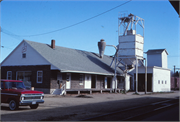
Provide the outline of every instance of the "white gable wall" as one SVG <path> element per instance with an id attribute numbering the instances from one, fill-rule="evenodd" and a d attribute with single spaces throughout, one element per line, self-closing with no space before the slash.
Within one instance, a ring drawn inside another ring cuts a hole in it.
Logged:
<path id="1" fill-rule="evenodd" d="M 29 65 L 50 65 L 50 63 L 46 60 L 38 53 L 29 45 L 24 41 L 22 41 L 14 51 L 2 62 L 1 66 L 14 66 Z M 26 58 L 23 58 L 22 55 L 24 53 L 26 54 Z"/>
<path id="2" fill-rule="evenodd" d="M 162 53 L 162 66 L 163 68 L 167 68 L 167 54 L 164 50 Z"/>
<path id="3" fill-rule="evenodd" d="M 161 54 L 148 54 L 147 57 L 147 65 L 148 67 L 153 66 L 163 67 L 162 66 L 162 61 Z"/>

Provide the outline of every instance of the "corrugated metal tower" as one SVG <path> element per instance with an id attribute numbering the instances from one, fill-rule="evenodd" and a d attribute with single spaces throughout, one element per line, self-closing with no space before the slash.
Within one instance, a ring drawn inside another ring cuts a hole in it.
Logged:
<path id="1" fill-rule="evenodd" d="M 130 65 L 135 64 L 136 58 L 141 59 L 143 59 L 143 55 L 144 37 L 144 20 L 141 18 L 132 14 L 129 14 L 127 17 L 125 14 L 121 14 L 119 18 L 118 17 L 119 22 L 118 27 L 118 31 L 119 43 L 118 47 L 119 47 L 118 53 L 118 57 L 119 61 L 120 61 L 128 65 Z M 138 32 L 137 30 L 138 28 Z"/>
<path id="2" fill-rule="evenodd" d="M 119 62 L 120 62 L 126 66 L 126 73 L 128 72 L 127 67 L 131 68 L 135 68 L 136 65 L 136 92 L 137 94 L 138 78 L 138 66 L 143 64 L 142 60 L 144 59 L 143 56 L 144 37 L 144 19 L 141 18 L 132 14 L 126 15 L 128 14 L 120 14 L 118 20 L 118 41 L 119 43 L 118 48 L 118 52 L 117 57 Z"/>
<path id="3" fill-rule="evenodd" d="M 114 76 L 115 86 L 114 84 L 115 92 L 117 88 L 116 69 L 117 67 L 121 68 L 123 70 L 125 79 L 126 79 L 127 73 L 131 71 L 136 68 L 136 92 L 137 94 L 138 84 L 138 66 L 142 65 L 145 66 L 143 62 L 144 58 L 143 59 L 144 35 L 144 19 L 141 18 L 132 14 L 126 15 L 128 14 L 120 14 L 118 18 L 118 44 L 117 46 L 111 45 L 106 45 L 106 43 L 102 39 L 99 43 L 98 41 L 98 45 L 100 56 L 100 58 L 103 58 L 104 51 L 106 46 L 111 46 L 115 47 L 116 51 L 112 61 L 110 65 L 112 67 L 113 61 L 114 63 Z M 124 90 L 126 93 L 126 81 L 124 87 L 125 90 Z M 120 62 L 122 64 L 121 67 L 119 66 Z"/>

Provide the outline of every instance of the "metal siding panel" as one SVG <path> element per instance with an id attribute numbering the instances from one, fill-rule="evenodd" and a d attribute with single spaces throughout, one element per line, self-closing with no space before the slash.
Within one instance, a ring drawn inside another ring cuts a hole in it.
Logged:
<path id="1" fill-rule="evenodd" d="M 126 36 L 120 36 L 119 39 L 119 44 L 120 42 L 119 46 L 119 50 L 118 55 L 121 56 L 134 56 L 134 57 L 136 56 L 144 58 L 143 57 L 143 50 L 144 38 L 142 36 L 136 35 L 130 35 Z"/>
<path id="2" fill-rule="evenodd" d="M 153 68 L 154 70 L 153 74 L 154 78 L 153 85 L 153 92 L 170 91 L 171 84 L 170 81 L 170 71 L 157 68 Z M 160 80 L 160 84 L 158 84 L 158 80 Z M 166 80 L 166 85 L 165 83 Z M 163 84 L 162 82 L 163 80 Z"/>

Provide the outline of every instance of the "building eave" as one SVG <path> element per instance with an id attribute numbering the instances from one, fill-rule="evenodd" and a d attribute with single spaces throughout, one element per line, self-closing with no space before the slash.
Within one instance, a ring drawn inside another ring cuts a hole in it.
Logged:
<path id="1" fill-rule="evenodd" d="M 115 74 L 111 73 L 106 73 L 94 72 L 80 71 L 66 70 L 62 70 L 59 72 L 64 73 L 77 73 L 90 74 L 100 75 L 104 75 L 113 76 Z"/>

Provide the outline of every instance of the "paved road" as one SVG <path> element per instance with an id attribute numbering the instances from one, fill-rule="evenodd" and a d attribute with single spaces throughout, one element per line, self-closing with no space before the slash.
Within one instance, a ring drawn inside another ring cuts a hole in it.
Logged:
<path id="1" fill-rule="evenodd" d="M 179 116 L 179 106 L 174 106 L 176 107 L 173 107 L 169 109 L 155 115 L 154 115 L 142 120 L 143 121 L 180 121 Z"/>
<path id="2" fill-rule="evenodd" d="M 129 109 L 125 109 L 108 113 L 104 114 L 89 118 L 85 119 L 82 120 L 85 121 L 140 121 L 145 119 L 146 118 L 150 118 L 151 116 L 158 115 L 163 112 L 168 110 L 175 106 L 179 106 L 179 99 L 178 99 L 174 98 L 176 99 L 171 99 L 159 102 L 153 103 L 147 105 L 143 105 L 132 107 L 127 108 Z M 169 119 L 170 120 L 174 120 L 178 121 L 179 119 L 178 120 L 179 111 L 174 111 L 176 112 L 174 116 L 174 113 L 168 113 Z M 159 118 L 159 120 L 165 120 L 165 118 Z M 176 118 L 171 119 L 173 118 L 169 116 L 172 116 Z M 177 107 L 175 108 L 180 108 L 178 107 Z M 161 116 L 160 116 L 158 117 L 163 117 Z"/>
<path id="3" fill-rule="evenodd" d="M 31 109 L 27 106 L 20 107 L 20 109 L 16 111 L 11 111 L 9 110 L 7 105 L 3 104 L 1 104 L 2 108 L 1 113 L 1 120 L 6 121 L 29 121 L 48 120 L 55 121 L 55 120 L 59 121 L 66 120 L 80 120 L 84 118 L 91 117 L 101 114 L 104 114 L 108 112 L 112 112 L 114 111 L 126 109 L 135 106 L 148 104 L 154 102 L 156 102 L 173 98 L 179 96 L 179 92 L 175 91 L 174 93 L 169 93 L 165 94 L 163 93 L 147 95 L 135 95 L 134 96 L 132 92 L 126 94 L 114 93 L 111 94 L 109 93 L 87 95 L 79 97 L 76 95 L 71 96 L 69 95 L 65 96 L 67 97 L 46 95 L 45 98 L 45 103 L 40 105 L 38 109 L 34 110 Z"/>

